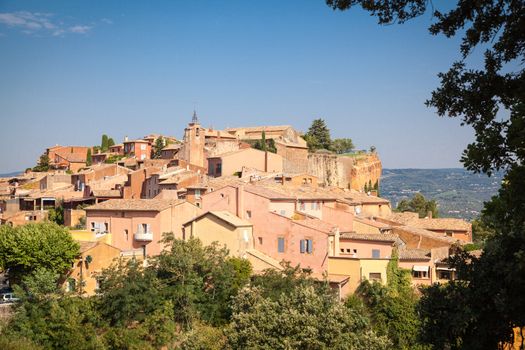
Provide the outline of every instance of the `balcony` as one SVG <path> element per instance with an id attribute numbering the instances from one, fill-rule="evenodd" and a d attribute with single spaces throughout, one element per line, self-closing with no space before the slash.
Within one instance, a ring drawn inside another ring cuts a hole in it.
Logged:
<path id="1" fill-rule="evenodd" d="M 134 239 L 137 241 L 145 241 L 149 242 L 153 240 L 153 233 L 151 232 L 136 232 L 138 233 L 134 233 Z"/>

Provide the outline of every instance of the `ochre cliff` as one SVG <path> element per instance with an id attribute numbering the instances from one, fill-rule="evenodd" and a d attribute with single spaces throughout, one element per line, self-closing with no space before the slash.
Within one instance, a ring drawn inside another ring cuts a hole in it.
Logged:
<path id="1" fill-rule="evenodd" d="M 351 171 L 351 188 L 357 190 L 362 190 L 366 184 L 370 183 L 373 185 L 377 182 L 379 186 L 379 184 L 382 171 L 382 164 L 377 153 L 368 153 L 362 157 L 354 158 L 354 162 Z"/>

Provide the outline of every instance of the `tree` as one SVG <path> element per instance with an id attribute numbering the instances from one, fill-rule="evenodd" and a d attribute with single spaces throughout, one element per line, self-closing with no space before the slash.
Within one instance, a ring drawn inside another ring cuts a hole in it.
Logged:
<path id="1" fill-rule="evenodd" d="M 161 284 L 157 278 L 155 270 L 142 268 L 142 262 L 135 259 L 127 261 L 120 260 L 109 268 L 104 270 L 99 277 L 99 292 L 101 296 L 98 303 L 99 313 L 113 326 L 127 326 L 135 321 L 143 322 L 147 315 L 154 312 L 159 306 Z"/>
<path id="2" fill-rule="evenodd" d="M 423 218 L 427 216 L 430 211 L 435 219 L 439 214 L 437 207 L 437 204 L 435 200 L 427 200 L 421 193 L 416 193 L 410 200 L 404 199 L 399 202 L 396 210 L 400 212 L 404 212 L 409 211 L 418 213 L 420 218 Z"/>
<path id="3" fill-rule="evenodd" d="M 49 170 L 50 166 L 50 160 L 48 155 L 46 154 L 48 153 L 45 153 L 41 155 L 37 164 L 33 169 L 33 171 L 38 172 L 45 172 Z"/>
<path id="4" fill-rule="evenodd" d="M 2 337 L 28 339 L 46 349 L 93 349 L 102 348 L 102 344 L 97 337 L 95 330 L 95 322 L 96 318 L 92 304 L 92 300 L 78 297 L 64 297 L 63 292 L 58 285 L 60 276 L 49 270 L 38 268 L 32 273 L 24 277 L 20 286 L 15 286 L 15 294 L 20 297 L 20 302 L 17 306 L 16 313 L 10 323 L 2 333 Z"/>
<path id="5" fill-rule="evenodd" d="M 39 268 L 44 268 L 57 274 L 63 274 L 69 270 L 74 260 L 79 255 L 79 245 L 72 238 L 68 230 L 53 223 L 47 223 L 29 224 L 13 228 L 9 226 L 0 226 L 0 268 L 9 271 L 9 277 L 11 281 L 20 281 L 22 277 L 29 274 Z"/>
<path id="6" fill-rule="evenodd" d="M 331 150 L 332 142 L 330 136 L 330 132 L 324 120 L 322 119 L 315 119 L 312 123 L 308 131 L 305 135 L 305 139 L 310 151 L 314 151 L 318 149 L 322 149 Z"/>
<path id="7" fill-rule="evenodd" d="M 348 138 L 339 138 L 333 140 L 332 145 L 333 150 L 338 154 L 342 154 L 350 152 L 354 149 L 354 147 L 352 139 Z"/>
<path id="8" fill-rule="evenodd" d="M 246 261 L 239 261 L 229 258 L 227 249 L 218 247 L 215 243 L 204 247 L 198 239 L 183 240 L 175 239 L 172 233 L 165 233 L 163 242 L 167 248 L 158 257 L 155 262 L 158 277 L 162 283 L 165 297 L 173 301 L 176 321 L 180 323 L 184 328 L 189 329 L 195 321 L 200 318 L 212 325 L 221 325 L 227 322 L 231 313 L 230 300 L 249 280 L 250 263 Z"/>
<path id="9" fill-rule="evenodd" d="M 64 225 L 64 208 L 62 203 L 60 203 L 57 207 L 49 209 L 48 212 L 48 217 L 49 221 L 53 222 L 59 225 Z"/>
<path id="10" fill-rule="evenodd" d="M 486 221 L 482 216 L 480 218 L 472 220 L 472 231 L 473 241 L 477 243 L 483 244 L 484 242 L 495 234 L 494 229 Z"/>
<path id="11" fill-rule="evenodd" d="M 92 153 L 91 148 L 88 148 L 86 156 L 86 166 L 91 166 L 92 164 Z"/>
<path id="12" fill-rule="evenodd" d="M 310 277 L 310 273 L 305 272 L 299 265 L 294 267 L 288 262 L 282 262 L 281 265 L 283 269 L 281 271 L 274 269 L 265 269 L 262 274 L 255 275 L 252 279 L 252 285 L 258 288 L 263 297 L 272 299 L 274 301 L 279 299 L 282 294 L 289 293 L 300 286 L 306 287 L 307 286 L 315 286 L 316 282 Z"/>
<path id="13" fill-rule="evenodd" d="M 497 348 L 514 340 L 513 328 L 525 328 L 525 265 L 523 261 L 525 254 L 525 153 L 525 69 L 523 65 L 525 58 L 525 2 L 511 0 L 487 1 L 459 1 L 456 7 L 445 13 L 434 11 L 434 22 L 430 27 L 430 33 L 434 35 L 441 33 L 448 37 L 463 34 L 461 48 L 462 59 L 454 63 L 448 72 L 438 74 L 442 84 L 432 94 L 426 104 L 437 109 L 438 116 L 460 117 L 463 124 L 473 126 L 475 133 L 475 141 L 467 146 L 461 160 L 467 169 L 488 174 L 498 170 L 505 170 L 505 180 L 497 196 L 485 205 L 483 215 L 487 217 L 495 233 L 486 240 L 483 254 L 477 259 L 462 251 L 451 263 L 458 271 L 458 276 L 466 284 L 456 284 L 442 290 L 430 289 L 424 291 L 422 301 L 424 305 L 443 303 L 442 307 L 453 311 L 438 313 L 432 322 L 424 322 L 424 334 L 432 335 L 427 341 L 453 348 L 476 349 Z M 380 24 L 401 23 L 424 13 L 432 2 L 419 0 L 389 0 L 369 1 L 327 0 L 328 4 L 335 9 L 345 10 L 358 4 L 378 17 Z M 446 322 L 453 312 L 467 314 L 454 333 L 437 333 L 442 331 L 437 325 Z M 485 50 L 483 68 L 467 69 L 466 59 L 472 51 L 480 46 Z"/>
<path id="14" fill-rule="evenodd" d="M 267 151 L 267 147 L 266 136 L 264 129 L 262 132 L 261 141 L 261 150 L 263 151 Z"/>
<path id="15" fill-rule="evenodd" d="M 283 294 L 276 300 L 264 297 L 259 289 L 255 287 L 242 289 L 234 300 L 232 320 L 226 332 L 230 346 L 235 349 L 246 349 L 250 348 L 267 349 L 386 349 L 390 346 L 388 340 L 373 333 L 369 328 L 367 319 L 362 315 L 347 309 L 334 296 L 330 290 L 324 289 L 323 293 L 318 292 L 313 286 L 302 286 Z"/>
<path id="16" fill-rule="evenodd" d="M 107 141 L 108 147 L 108 148 L 114 146 L 115 144 L 114 140 L 112 139 L 114 138 L 108 138 L 108 143 Z"/>
<path id="17" fill-rule="evenodd" d="M 161 153 L 162 149 L 166 146 L 166 142 L 164 138 L 161 136 L 155 140 L 155 143 L 152 150 L 152 158 L 154 159 L 158 159 L 161 157 Z"/>
<path id="18" fill-rule="evenodd" d="M 358 287 L 356 294 L 364 303 L 366 309 L 372 320 L 373 328 L 377 334 L 387 336 L 393 343 L 395 349 L 421 349 L 425 347 L 419 343 L 418 335 L 420 328 L 420 323 L 416 308 L 418 299 L 411 285 L 410 271 L 399 268 L 397 250 L 394 249 L 390 260 L 387 267 L 387 277 L 388 285 L 384 286 L 376 282 L 371 283 L 367 279 Z"/>
<path id="19" fill-rule="evenodd" d="M 102 152 L 106 152 L 107 151 L 109 146 L 108 143 L 108 136 L 105 134 L 103 134 L 101 140 L 101 145 L 100 147 Z"/>

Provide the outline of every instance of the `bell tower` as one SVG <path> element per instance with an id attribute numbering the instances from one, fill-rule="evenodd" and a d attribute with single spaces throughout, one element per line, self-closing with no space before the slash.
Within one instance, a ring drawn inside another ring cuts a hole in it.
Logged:
<path id="1" fill-rule="evenodd" d="M 190 164 L 202 167 L 206 167 L 205 164 L 204 154 L 205 136 L 204 131 L 201 127 L 199 123 L 196 111 L 194 110 L 191 122 L 188 125 L 185 129 L 184 138 L 184 150 L 183 155 L 185 160 Z"/>

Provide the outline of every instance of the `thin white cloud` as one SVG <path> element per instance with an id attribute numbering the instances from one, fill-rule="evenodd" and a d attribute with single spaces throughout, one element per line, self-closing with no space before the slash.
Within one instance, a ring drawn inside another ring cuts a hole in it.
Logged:
<path id="1" fill-rule="evenodd" d="M 68 25 L 53 19 L 54 15 L 49 13 L 45 13 L 22 11 L 12 12 L 0 13 L 0 23 L 8 27 L 19 29 L 21 32 L 29 35 L 37 33 L 47 33 L 54 36 L 62 36 L 67 33 L 82 34 L 88 33 L 94 26 L 82 25 L 78 24 L 72 25 Z"/>
<path id="2" fill-rule="evenodd" d="M 102 18 L 101 21 L 102 22 L 108 24 L 113 24 L 113 21 L 110 19 L 106 18 Z"/>
<path id="3" fill-rule="evenodd" d="M 69 32 L 83 34 L 87 33 L 92 28 L 91 26 L 81 25 L 77 25 L 69 28 Z"/>

